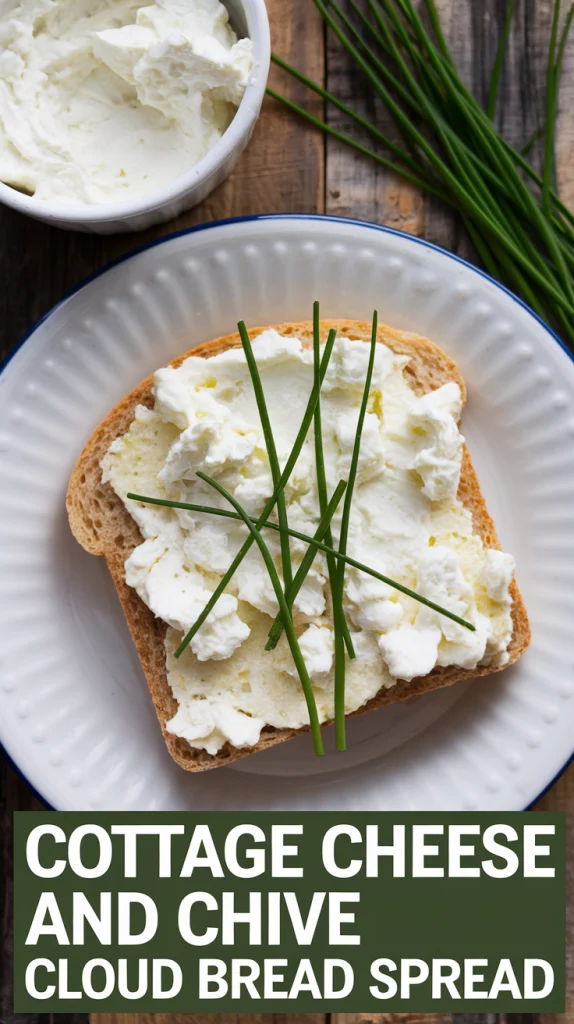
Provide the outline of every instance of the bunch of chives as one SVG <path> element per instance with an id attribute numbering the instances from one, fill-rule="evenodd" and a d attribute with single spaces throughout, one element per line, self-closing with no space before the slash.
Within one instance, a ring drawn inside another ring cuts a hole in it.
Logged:
<path id="1" fill-rule="evenodd" d="M 459 213 L 486 270 L 524 299 L 544 320 L 555 325 L 568 345 L 574 347 L 574 217 L 556 194 L 554 144 L 560 74 L 574 10 L 571 5 L 560 32 L 561 0 L 555 0 L 548 57 L 546 122 L 544 134 L 543 172 L 539 175 L 523 153 L 508 144 L 494 125 L 499 83 L 515 5 L 514 0 L 508 0 L 506 20 L 491 79 L 487 109 L 483 110 L 460 79 L 442 32 L 434 0 L 423 0 L 429 29 L 410 0 L 313 0 L 327 25 L 362 74 L 370 91 L 386 105 L 402 143 L 391 140 L 379 127 L 274 54 L 272 60 L 357 124 L 377 144 L 377 148 L 356 141 L 269 88 L 270 94 L 327 133 L 335 137 L 453 207 Z"/>

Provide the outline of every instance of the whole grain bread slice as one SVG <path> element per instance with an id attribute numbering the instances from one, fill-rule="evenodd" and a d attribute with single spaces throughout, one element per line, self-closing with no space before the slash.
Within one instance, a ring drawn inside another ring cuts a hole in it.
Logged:
<path id="1" fill-rule="evenodd" d="M 164 643 L 166 628 L 125 582 L 124 561 L 142 540 L 139 528 L 109 484 L 103 484 L 100 463 L 112 441 L 127 431 L 139 403 L 153 408 L 152 377 L 148 377 L 112 409 L 92 435 L 81 454 L 71 476 L 67 496 L 67 508 L 70 525 L 75 538 L 88 552 L 105 558 L 142 665 L 168 749 L 173 758 L 186 770 L 197 771 L 218 767 L 289 739 L 305 730 L 265 727 L 255 747 L 238 749 L 227 743 L 215 756 L 191 747 L 186 741 L 167 732 L 165 725 L 177 712 L 177 703 L 168 684 Z M 415 393 L 423 394 L 453 380 L 459 384 L 464 402 L 466 397 L 465 385 L 456 365 L 437 345 L 425 338 L 381 325 L 378 330 L 378 340 L 397 353 L 408 355 L 411 359 L 404 371 Z M 429 675 L 407 682 L 399 680 L 391 689 L 385 688 L 353 714 L 359 714 L 460 681 L 487 675 L 496 670 L 488 666 L 469 670 L 450 666 L 435 668 Z M 487 510 L 469 454 L 465 446 L 458 497 L 472 515 L 474 529 L 488 547 L 500 547 L 493 522 Z M 525 606 L 515 581 L 511 584 L 513 632 L 508 651 L 510 665 L 517 660 L 530 643 L 530 630 Z M 339 335 L 369 341 L 372 324 L 359 321 L 327 320 L 321 323 L 322 342 L 333 326 Z M 173 361 L 172 366 L 177 366 L 190 355 L 209 358 L 226 349 L 240 345 L 239 335 L 234 333 L 200 345 Z M 275 328 L 281 335 L 296 335 L 308 347 L 312 347 L 312 323 L 283 323 Z M 257 328 L 249 332 L 252 338 L 266 328 Z"/>

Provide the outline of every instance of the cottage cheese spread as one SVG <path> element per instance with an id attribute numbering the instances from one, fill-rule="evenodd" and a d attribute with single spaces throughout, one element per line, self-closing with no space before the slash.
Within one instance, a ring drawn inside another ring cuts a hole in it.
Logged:
<path id="1" fill-rule="evenodd" d="M 304 697 L 284 635 L 274 652 L 262 652 L 277 602 L 259 551 L 253 546 L 228 589 L 180 659 L 173 656 L 182 633 L 191 626 L 246 537 L 244 525 L 229 520 L 126 501 L 127 491 L 226 508 L 223 498 L 195 476 L 199 468 L 218 479 L 253 515 L 260 513 L 273 487 L 248 368 L 241 349 L 231 349 L 207 360 L 190 356 L 177 369 L 163 368 L 154 375 L 154 410 L 139 406 L 129 431 L 113 443 L 103 461 L 103 475 L 127 505 L 145 540 L 126 561 L 126 578 L 154 613 L 169 624 L 166 642 L 168 678 L 179 706 L 167 729 L 213 754 L 228 740 L 237 747 L 255 744 L 264 725 L 298 728 L 309 721 Z M 471 515 L 457 498 L 463 439 L 458 429 L 462 395 L 455 382 L 417 398 L 403 371 L 410 360 L 378 345 L 350 525 L 349 554 L 474 623 L 473 633 L 352 567 L 346 570 L 344 604 L 358 658 L 347 662 L 346 711 L 357 709 L 384 687 L 428 673 L 436 666 L 503 665 L 512 633 L 510 585 L 515 565 L 511 556 L 486 547 L 473 531 Z M 297 338 L 266 329 L 253 342 L 282 466 L 291 450 L 312 385 L 312 355 Z M 328 492 L 347 476 L 368 360 L 368 344 L 341 336 L 336 342 L 321 394 Z M 318 556 L 294 604 L 295 620 L 322 722 L 333 716 L 333 635 L 326 564 Z M 319 519 L 312 431 L 286 488 L 288 520 L 293 528 L 312 535 Z M 264 537 L 280 569 L 279 535 L 267 530 Z M 291 552 L 294 568 L 304 555 L 305 545 L 291 538 Z M 341 506 L 332 523 L 337 539 Z"/>
<path id="2" fill-rule="evenodd" d="M 139 0 L 24 0 L 1 9 L 0 25 L 0 180 L 44 200 L 51 199 L 96 204 L 143 195 L 176 179 L 196 164 L 223 134 L 241 100 L 251 68 L 251 42 L 238 39 L 228 24 L 227 9 L 217 0 L 160 0 L 147 7 Z"/>

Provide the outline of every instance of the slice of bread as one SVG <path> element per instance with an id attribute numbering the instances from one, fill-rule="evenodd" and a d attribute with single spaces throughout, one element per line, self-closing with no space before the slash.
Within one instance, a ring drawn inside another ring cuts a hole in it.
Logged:
<path id="1" fill-rule="evenodd" d="M 186 741 L 167 732 L 165 726 L 177 711 L 177 703 L 168 684 L 164 643 L 166 625 L 155 617 L 133 589 L 126 585 L 124 570 L 125 560 L 142 540 L 139 528 L 109 484 L 103 484 L 100 462 L 113 440 L 127 431 L 139 403 L 153 408 L 152 381 L 150 376 L 122 400 L 96 429 L 80 456 L 71 476 L 67 497 L 69 522 L 74 536 L 87 551 L 105 558 L 142 664 L 167 746 L 173 758 L 186 770 L 197 771 L 218 767 L 291 738 L 306 729 L 263 728 L 259 742 L 253 747 L 238 749 L 228 743 L 215 755 L 191 747 Z M 404 371 L 414 392 L 421 395 L 452 380 L 459 384 L 464 402 L 466 395 L 465 385 L 455 364 L 439 347 L 425 338 L 380 325 L 377 339 L 396 352 L 411 357 Z M 471 670 L 449 666 L 435 668 L 429 675 L 407 682 L 399 680 L 392 688 L 384 688 L 353 714 L 359 714 L 462 680 L 488 675 L 496 669 L 482 666 Z M 458 497 L 472 515 L 474 529 L 488 547 L 500 548 L 493 522 L 487 510 L 468 451 L 464 448 Z M 513 632 L 508 651 L 510 665 L 517 660 L 529 644 L 530 632 L 526 609 L 515 581 L 511 583 Z M 331 320 L 320 323 L 323 343 L 330 328 L 337 327 L 338 335 L 370 341 L 371 324 L 359 321 Z M 240 345 L 239 334 L 231 334 L 200 345 L 171 363 L 177 367 L 189 354 L 209 358 L 230 347 Z M 307 347 L 312 347 L 312 323 L 284 323 L 274 328 L 282 335 L 296 335 Z M 265 328 L 258 328 L 249 332 L 253 338 Z"/>

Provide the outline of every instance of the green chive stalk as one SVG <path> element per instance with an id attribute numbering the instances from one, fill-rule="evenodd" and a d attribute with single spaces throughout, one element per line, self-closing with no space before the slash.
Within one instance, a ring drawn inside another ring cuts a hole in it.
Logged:
<path id="1" fill-rule="evenodd" d="M 445 608 L 417 593 L 409 588 L 348 555 L 328 546 L 311 535 L 289 528 L 289 535 L 333 557 L 339 562 L 349 565 L 370 576 L 385 583 L 398 591 L 473 632 L 477 629 L 473 624 Z M 214 515 L 243 522 L 243 517 L 227 510 L 214 507 L 140 495 L 129 491 L 126 496 L 130 500 L 134 500 L 143 503 Z M 265 528 L 280 532 L 281 528 L 276 524 L 267 520 L 263 521 L 250 516 L 251 521 L 258 529 Z"/>
<path id="2" fill-rule="evenodd" d="M 339 504 L 347 485 L 345 481 L 340 481 L 330 501 L 324 511 L 316 531 L 313 537 L 313 541 L 322 541 L 324 537 L 327 543 L 332 545 L 332 538 L 330 541 L 330 526 L 331 520 Z M 290 588 L 286 593 L 287 603 L 291 610 L 295 600 L 311 568 L 318 551 L 313 542 L 308 548 L 296 572 Z M 282 615 L 278 614 L 271 627 L 265 648 L 266 652 L 275 649 L 283 631 Z"/>
<path id="3" fill-rule="evenodd" d="M 220 484 L 208 475 L 198 472 L 197 476 L 210 485 L 231 504 L 250 532 L 251 537 L 258 546 L 271 580 L 276 597 L 280 607 L 283 624 L 293 659 L 303 688 L 309 715 L 310 726 L 315 752 L 318 756 L 324 754 L 324 749 L 321 730 L 313 688 L 298 641 L 289 607 L 272 557 L 259 529 L 232 495 Z"/>
<path id="4" fill-rule="evenodd" d="M 270 89 L 270 94 L 318 128 L 453 207 L 460 216 L 487 270 L 519 295 L 544 319 L 559 330 L 565 342 L 574 349 L 574 216 L 557 195 L 554 149 L 559 83 L 568 37 L 574 17 L 574 4 L 569 8 L 560 32 L 561 0 L 555 0 L 548 53 L 546 126 L 536 130 L 521 152 L 507 142 L 494 125 L 500 81 L 516 3 L 507 0 L 506 17 L 492 72 L 486 109 L 482 109 L 460 78 L 442 32 L 434 0 L 423 0 L 429 25 L 428 29 L 412 0 L 313 0 L 326 24 L 365 79 L 370 92 L 385 104 L 402 142 L 392 141 L 376 124 L 273 54 L 274 62 L 319 95 L 371 138 L 366 145 Z M 543 169 L 540 175 L 526 157 L 540 135 L 544 137 Z"/>
<path id="5" fill-rule="evenodd" d="M 358 471 L 362 433 L 368 404 L 376 351 L 378 316 L 376 310 L 373 314 L 369 360 L 352 453 L 349 475 L 342 516 L 339 543 L 339 552 L 342 557 L 346 554 L 354 489 Z M 334 689 L 336 746 L 339 751 L 344 751 L 346 747 L 345 698 L 345 676 L 346 672 L 344 644 L 341 632 L 335 634 L 335 678 Z M 336 586 L 333 595 L 333 605 L 342 609 L 344 588 L 345 562 L 338 565 Z"/>
<path id="6" fill-rule="evenodd" d="M 319 397 L 316 407 L 314 417 L 314 433 L 317 486 L 320 511 L 323 515 L 328 505 L 326 475 L 324 457 L 322 427 L 321 402 Z M 332 556 L 327 556 L 327 563 L 333 607 L 333 615 L 334 633 L 335 639 L 341 632 L 350 659 L 355 659 L 355 652 L 341 602 L 336 599 L 337 590 L 336 586 L 337 572 L 336 562 Z M 313 341 L 314 377 L 316 384 L 320 374 L 320 316 L 319 303 L 314 301 L 313 310 Z M 325 543 L 333 548 L 333 540 L 330 526 L 325 536 Z"/>
<path id="7" fill-rule="evenodd" d="M 269 462 L 274 490 L 278 488 L 281 477 L 281 471 L 266 401 L 257 363 L 254 357 L 248 333 L 244 321 L 239 321 L 238 326 L 239 333 L 253 385 L 255 397 L 263 432 Z M 280 489 L 278 493 L 277 500 L 277 512 L 279 524 L 281 528 L 280 541 L 282 570 L 285 589 L 288 590 L 292 583 L 292 570 L 290 552 L 286 504 L 284 490 Z"/>

